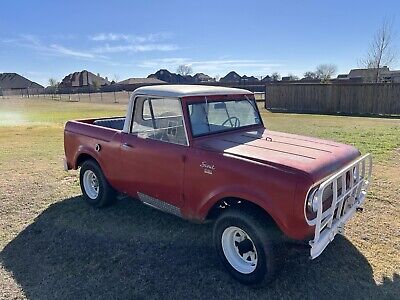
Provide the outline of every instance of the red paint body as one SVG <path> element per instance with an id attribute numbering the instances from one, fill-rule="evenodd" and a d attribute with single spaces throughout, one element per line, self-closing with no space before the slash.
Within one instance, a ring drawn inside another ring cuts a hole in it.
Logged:
<path id="1" fill-rule="evenodd" d="M 93 125 L 94 120 L 71 121 L 66 124 L 65 133 L 65 153 L 69 169 L 77 169 L 81 155 L 89 155 L 98 162 L 110 184 L 117 190 L 136 198 L 138 192 L 160 199 L 181 209 L 182 216 L 190 220 L 203 221 L 214 204 L 227 197 L 236 197 L 252 202 L 262 208 L 273 218 L 284 234 L 291 238 L 301 240 L 311 237 L 315 229 L 306 223 L 304 215 L 305 200 L 310 187 L 355 159 L 360 155 L 359 151 L 351 146 L 320 139 L 270 131 L 259 125 L 196 138 L 192 138 L 188 116 L 187 103 L 203 101 L 204 97 L 181 97 L 185 124 L 188 131 L 189 146 L 177 145 L 155 140 L 139 138 L 135 135 L 112 129 Z M 225 99 L 224 95 L 207 96 L 209 102 Z M 206 166 L 213 167 L 212 175 L 205 172 Z M 101 152 L 95 152 L 95 144 L 101 144 Z M 121 147 L 124 142 L 131 147 Z M 244 95 L 237 95 L 238 99 Z"/>

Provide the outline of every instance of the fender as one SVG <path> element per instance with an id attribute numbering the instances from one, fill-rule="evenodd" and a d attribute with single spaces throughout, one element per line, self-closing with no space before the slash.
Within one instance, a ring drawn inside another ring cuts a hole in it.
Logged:
<path id="1" fill-rule="evenodd" d="M 267 194 L 260 190 L 255 190 L 247 188 L 243 186 L 233 185 L 227 185 L 229 186 L 224 186 L 210 193 L 207 198 L 200 201 L 198 208 L 198 214 L 201 221 L 204 221 L 211 208 L 219 201 L 225 198 L 237 198 L 245 200 L 254 204 L 263 209 L 275 222 L 282 231 L 286 232 L 285 220 L 281 218 L 281 214 L 278 213 L 278 209 L 273 200 Z"/>
<path id="2" fill-rule="evenodd" d="M 78 169 L 78 160 L 81 155 L 87 155 L 91 156 L 94 159 L 94 161 L 95 159 L 102 169 L 103 171 L 103 163 L 100 155 L 91 147 L 80 145 L 76 152 L 76 153 L 73 159 L 73 169 Z"/>

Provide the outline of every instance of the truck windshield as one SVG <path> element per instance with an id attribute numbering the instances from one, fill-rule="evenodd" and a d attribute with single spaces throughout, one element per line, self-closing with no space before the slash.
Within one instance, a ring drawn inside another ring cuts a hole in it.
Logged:
<path id="1" fill-rule="evenodd" d="M 239 100 L 226 100 L 218 102 L 208 102 L 206 98 L 205 101 L 200 103 L 188 104 L 192 133 L 194 137 L 218 132 L 227 131 L 243 127 L 262 124 L 260 118 L 255 101 L 247 99 Z"/>

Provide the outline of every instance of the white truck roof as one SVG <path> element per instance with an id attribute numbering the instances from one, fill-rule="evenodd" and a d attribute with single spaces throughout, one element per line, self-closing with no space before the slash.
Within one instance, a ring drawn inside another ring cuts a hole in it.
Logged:
<path id="1" fill-rule="evenodd" d="M 123 131 L 128 133 L 131 122 L 133 112 L 134 104 L 135 97 L 140 95 L 160 97 L 165 97 L 178 98 L 192 96 L 200 96 L 223 95 L 252 95 L 253 93 L 247 90 L 235 88 L 222 87 L 218 86 L 196 85 L 154 85 L 152 86 L 148 86 L 137 88 L 131 95 L 128 107 Z"/>
<path id="2" fill-rule="evenodd" d="M 243 89 L 224 87 L 217 86 L 197 85 L 154 85 L 152 86 L 147 86 L 138 88 L 132 93 L 135 95 L 149 95 L 153 96 L 174 97 L 198 96 L 217 95 L 229 95 L 236 94 L 234 95 L 252 94 L 252 92 Z"/>

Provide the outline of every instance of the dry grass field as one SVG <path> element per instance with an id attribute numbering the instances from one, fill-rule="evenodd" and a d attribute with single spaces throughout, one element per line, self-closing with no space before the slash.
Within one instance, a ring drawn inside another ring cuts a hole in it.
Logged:
<path id="1" fill-rule="evenodd" d="M 123 198 L 114 206 L 104 209 L 94 209 L 85 204 L 80 196 L 77 172 L 62 171 L 63 145 L 63 127 L 66 120 L 77 118 L 123 115 L 126 107 L 122 104 L 62 102 L 32 98 L 28 99 L 0 99 L 0 299 L 30 298 L 35 299 L 67 299 L 98 298 L 102 299 L 193 298 L 221 299 L 232 298 L 245 299 L 268 298 L 323 298 L 369 298 L 400 299 L 400 119 L 387 119 L 270 113 L 263 110 L 264 123 L 270 129 L 321 137 L 353 144 L 364 153 L 371 151 L 374 157 L 373 183 L 363 213 L 357 214 L 347 227 L 345 237 L 339 236 L 317 260 L 309 261 L 306 249 L 292 248 L 289 253 L 276 281 L 270 285 L 256 288 L 239 285 L 222 268 L 213 249 L 211 235 L 212 225 L 193 224 L 152 209 L 130 199 Z"/>

